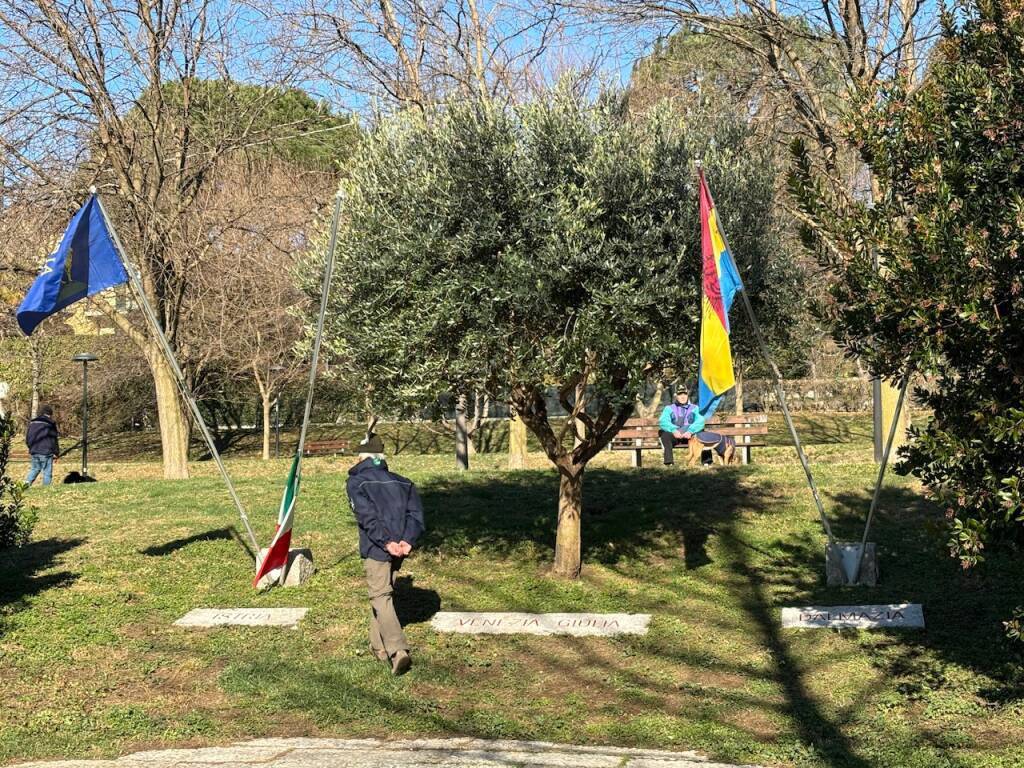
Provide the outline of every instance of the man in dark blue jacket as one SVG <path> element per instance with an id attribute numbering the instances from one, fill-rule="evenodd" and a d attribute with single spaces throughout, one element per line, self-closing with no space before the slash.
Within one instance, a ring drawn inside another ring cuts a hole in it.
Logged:
<path id="1" fill-rule="evenodd" d="M 361 461 L 350 469 L 347 484 L 349 502 L 358 523 L 360 556 L 363 560 L 372 612 L 369 632 L 371 651 L 381 660 L 390 663 L 394 675 L 404 674 L 411 666 L 409 646 L 395 611 L 392 596 L 395 575 L 425 529 L 422 505 L 416 487 L 410 480 L 389 471 L 385 461 L 383 440 L 373 434 L 357 446 Z"/>
<path id="2" fill-rule="evenodd" d="M 53 410 L 51 406 L 47 405 L 41 409 L 40 415 L 30 421 L 26 431 L 26 442 L 31 460 L 30 469 L 25 482 L 26 486 L 31 486 L 37 476 L 42 473 L 44 487 L 51 484 L 54 459 L 59 455 L 58 432 L 57 426 L 53 418 Z"/>

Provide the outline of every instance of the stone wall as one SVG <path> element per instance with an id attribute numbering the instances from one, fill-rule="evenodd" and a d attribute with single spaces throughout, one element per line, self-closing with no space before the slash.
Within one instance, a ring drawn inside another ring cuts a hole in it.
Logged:
<path id="1" fill-rule="evenodd" d="M 870 380 L 855 378 L 839 379 L 790 379 L 782 382 L 787 404 L 792 411 L 820 411 L 863 412 L 872 410 L 872 384 Z M 780 411 L 777 395 L 770 379 L 752 379 L 744 381 L 744 405 L 746 410 Z M 734 401 L 731 397 L 724 407 L 731 411 L 734 407 Z"/>

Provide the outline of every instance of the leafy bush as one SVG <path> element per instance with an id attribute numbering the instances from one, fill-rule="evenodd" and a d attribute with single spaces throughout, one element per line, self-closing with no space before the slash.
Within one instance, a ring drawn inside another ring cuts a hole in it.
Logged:
<path id="1" fill-rule="evenodd" d="M 918 89 L 900 80 L 862 104 L 854 131 L 879 187 L 874 204 L 841 209 L 829 193 L 827 182 L 814 176 L 807 155 L 797 147 L 798 166 L 790 183 L 811 223 L 805 238 L 837 273 L 830 313 L 837 340 L 882 376 L 899 376 L 908 366 L 933 376 L 935 388 L 917 395 L 935 415 L 902 452 L 900 470 L 922 479 L 945 510 L 950 526 L 949 549 L 965 568 L 977 566 L 996 545 L 1017 552 L 1024 543 L 1024 502 L 1019 481 L 1024 472 L 1024 282 L 1021 251 L 1024 220 L 1024 128 L 1020 94 L 1024 92 L 1024 17 L 1016 0 L 979 0 L 962 4 L 959 15 L 944 14 L 943 38 L 935 50 L 926 81 Z"/>
<path id="2" fill-rule="evenodd" d="M 21 546 L 28 542 L 35 522 L 35 514 L 32 510 L 23 508 L 21 483 L 9 477 L 7 470 L 12 437 L 14 432 L 13 421 L 10 417 L 0 417 L 0 549 L 12 546 Z"/>

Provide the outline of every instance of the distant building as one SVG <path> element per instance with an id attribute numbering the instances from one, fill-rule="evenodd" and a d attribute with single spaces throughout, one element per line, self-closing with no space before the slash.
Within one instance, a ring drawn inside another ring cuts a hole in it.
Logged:
<path id="1" fill-rule="evenodd" d="M 87 300 L 74 305 L 65 321 L 75 335 L 112 335 L 117 331 L 113 322 L 101 311 L 93 307 Z M 97 301 L 105 301 L 119 313 L 125 313 L 134 307 L 127 286 L 118 286 L 93 297 Z"/>

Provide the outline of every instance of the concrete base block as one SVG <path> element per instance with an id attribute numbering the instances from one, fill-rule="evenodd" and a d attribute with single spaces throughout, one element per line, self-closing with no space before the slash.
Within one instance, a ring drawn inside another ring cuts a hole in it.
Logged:
<path id="1" fill-rule="evenodd" d="M 308 581 L 315 572 L 315 568 L 312 554 L 309 548 L 290 549 L 284 586 L 298 586 Z"/>
<path id="2" fill-rule="evenodd" d="M 281 569 L 273 569 L 262 577 L 256 586 L 258 591 L 264 591 L 276 585 L 289 586 L 298 586 L 308 581 L 315 571 L 313 557 L 310 548 L 294 548 L 289 550 L 288 560 L 285 569 L 285 575 L 282 582 L 281 577 Z M 257 562 L 257 569 L 267 555 L 268 548 L 260 549 Z"/>
<path id="3" fill-rule="evenodd" d="M 860 569 L 859 576 L 855 576 L 861 552 L 860 542 L 837 542 L 831 545 L 826 545 L 826 577 L 828 586 L 842 586 L 851 585 L 876 586 L 879 577 L 876 546 L 874 542 L 866 543 Z"/>

